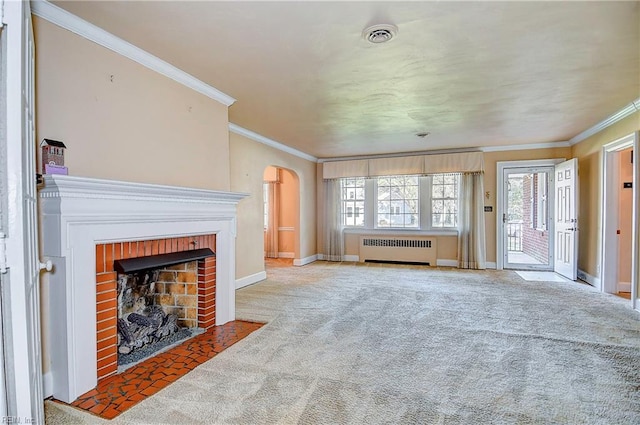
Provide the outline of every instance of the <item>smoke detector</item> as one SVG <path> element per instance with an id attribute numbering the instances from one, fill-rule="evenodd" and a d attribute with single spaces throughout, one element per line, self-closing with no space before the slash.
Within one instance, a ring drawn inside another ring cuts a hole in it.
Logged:
<path id="1" fill-rule="evenodd" d="M 388 24 L 378 24 L 369 27 L 363 30 L 362 35 L 364 39 L 371 43 L 377 44 L 384 43 L 389 41 L 396 36 L 398 32 L 398 28 L 394 25 Z"/>

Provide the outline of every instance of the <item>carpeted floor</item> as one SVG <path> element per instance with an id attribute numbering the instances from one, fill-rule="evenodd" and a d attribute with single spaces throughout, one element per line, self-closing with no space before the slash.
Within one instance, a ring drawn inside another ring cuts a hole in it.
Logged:
<path id="1" fill-rule="evenodd" d="M 267 280 L 237 292 L 237 318 L 270 323 L 155 395 L 110 422 L 53 402 L 46 402 L 47 424 L 95 423 L 248 424 L 290 423 L 310 424 L 387 423 L 426 424 L 640 424 L 640 315 L 629 307 L 629 301 L 600 293 L 581 283 L 525 281 L 512 271 L 464 271 L 407 266 L 342 264 L 319 262 L 303 267 L 270 266 Z"/>

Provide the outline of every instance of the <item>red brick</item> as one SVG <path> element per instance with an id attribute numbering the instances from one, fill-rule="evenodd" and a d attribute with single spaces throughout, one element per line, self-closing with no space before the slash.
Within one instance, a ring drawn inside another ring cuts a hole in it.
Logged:
<path id="1" fill-rule="evenodd" d="M 105 251 L 104 246 L 103 244 L 99 244 L 97 245 L 96 246 L 96 273 L 100 273 L 104 272 L 104 267 L 105 261 L 104 262 Z"/>

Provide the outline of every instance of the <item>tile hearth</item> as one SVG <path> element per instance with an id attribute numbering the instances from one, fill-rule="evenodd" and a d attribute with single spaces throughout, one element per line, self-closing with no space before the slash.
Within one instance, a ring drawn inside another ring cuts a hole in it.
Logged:
<path id="1" fill-rule="evenodd" d="M 230 346 L 262 327 L 262 323 L 249 322 L 236 320 L 210 329 L 206 332 L 191 339 L 167 351 L 161 353 L 134 366 L 122 373 L 100 380 L 96 388 L 82 395 L 70 405 L 89 412 L 106 419 L 112 419 L 146 398 L 158 392 L 201 364 L 209 360 Z"/>

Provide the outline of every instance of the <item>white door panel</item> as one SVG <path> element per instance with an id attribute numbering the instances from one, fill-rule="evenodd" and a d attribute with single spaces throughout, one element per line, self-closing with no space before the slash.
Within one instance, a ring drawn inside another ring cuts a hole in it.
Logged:
<path id="1" fill-rule="evenodd" d="M 9 1 L 3 3 L 3 63 L 5 68 L 2 77 L 3 93 L 6 97 L 6 110 L 2 110 L 2 121 L 6 129 L 2 142 L 5 147 L 6 163 L 2 196 L 3 216 L 5 221 L 7 270 L 2 275 L 2 327 L 4 347 L 6 398 L 7 416 L 18 418 L 23 422 L 44 423 L 41 362 L 39 278 L 37 250 L 37 233 L 35 165 L 34 86 L 34 47 L 29 2 Z"/>
<path id="2" fill-rule="evenodd" d="M 555 166 L 555 203 L 556 207 L 555 222 L 555 238 L 556 244 L 555 253 L 554 270 L 558 273 L 572 280 L 576 280 L 577 276 L 578 234 L 577 199 L 578 175 L 577 177 L 578 167 L 577 159 L 573 158 Z"/>

